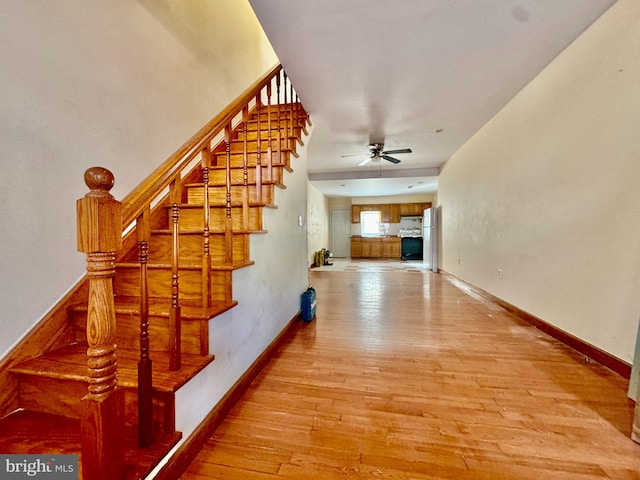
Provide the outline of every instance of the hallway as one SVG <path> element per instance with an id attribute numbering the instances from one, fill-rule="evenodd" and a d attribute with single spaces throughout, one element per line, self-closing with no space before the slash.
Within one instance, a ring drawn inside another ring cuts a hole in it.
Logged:
<path id="1" fill-rule="evenodd" d="M 640 479 L 640 446 L 629 440 L 633 406 L 626 398 L 627 381 L 598 364 L 588 362 L 579 354 L 489 302 L 461 291 L 443 276 L 418 269 L 311 270 L 310 281 L 318 293 L 317 317 L 309 324 L 301 323 L 295 333 L 251 386 L 181 478 L 185 480 L 350 479 L 550 479 Z"/>

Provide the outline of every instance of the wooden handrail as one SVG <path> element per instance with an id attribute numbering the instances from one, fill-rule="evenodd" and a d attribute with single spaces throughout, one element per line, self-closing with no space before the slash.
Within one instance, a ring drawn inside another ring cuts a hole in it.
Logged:
<path id="1" fill-rule="evenodd" d="M 282 70 L 282 66 L 278 64 L 270 69 L 250 86 L 237 98 L 203 127 L 157 168 L 128 195 L 122 200 L 123 210 L 123 226 L 126 227 L 133 222 L 152 201 L 158 193 L 168 186 L 171 182 L 205 147 L 211 139 L 225 128 L 242 109 L 248 103 L 257 96 L 263 87 Z"/>

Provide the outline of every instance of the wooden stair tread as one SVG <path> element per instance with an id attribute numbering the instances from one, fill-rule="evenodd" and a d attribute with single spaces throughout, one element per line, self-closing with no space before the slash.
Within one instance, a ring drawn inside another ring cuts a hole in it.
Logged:
<path id="1" fill-rule="evenodd" d="M 87 381 L 87 345 L 82 343 L 76 343 L 45 354 L 39 357 L 21 363 L 10 369 L 14 373 L 77 381 Z M 153 387 L 156 391 L 174 393 L 215 359 L 213 355 L 202 356 L 182 353 L 182 367 L 175 371 L 169 371 L 169 360 L 167 355 L 152 351 L 151 358 L 153 365 Z M 137 389 L 137 365 L 140 355 L 138 350 L 119 348 L 117 352 L 118 360 L 118 386 Z"/>
<path id="2" fill-rule="evenodd" d="M 285 185 L 274 179 L 262 179 L 261 182 L 263 186 L 272 185 L 281 188 Z M 215 182 L 209 181 L 209 188 L 225 188 L 227 183 L 221 182 Z M 186 188 L 203 188 L 205 183 L 199 182 L 197 183 L 190 183 L 183 186 Z M 235 187 L 241 187 L 245 184 L 241 181 L 232 182 L 231 185 Z M 247 186 L 252 187 L 256 186 L 256 181 L 251 181 L 247 183 Z"/>
<path id="3" fill-rule="evenodd" d="M 272 168 L 281 168 L 288 169 L 289 165 L 284 162 L 272 162 Z M 226 165 L 212 165 L 208 168 L 211 170 L 226 170 Z M 241 166 L 233 166 L 233 165 L 229 167 L 232 170 L 243 170 L 245 166 L 239 165 Z M 255 169 L 257 165 L 248 165 L 246 169 Z M 264 169 L 268 168 L 268 165 L 266 163 L 262 163 L 261 166 Z M 240 155 L 240 153 L 233 153 L 232 151 L 232 155 Z M 221 155 L 223 154 L 218 154 Z"/>
<path id="4" fill-rule="evenodd" d="M 180 231 L 180 235 L 194 235 L 201 236 L 205 233 L 203 228 L 188 228 L 182 229 L 181 227 Z M 150 231 L 152 235 L 165 235 L 169 236 L 173 234 L 173 231 L 168 229 L 154 229 Z M 233 230 L 231 233 L 234 235 L 248 235 L 255 232 L 251 230 Z M 209 234 L 212 235 L 222 235 L 227 232 L 223 230 L 215 230 L 210 229 Z"/>
<path id="5" fill-rule="evenodd" d="M 0 419 L 0 452 L 7 454 L 78 454 L 81 466 L 81 449 L 80 420 L 52 414 L 22 410 L 18 410 Z M 135 428 L 126 427 L 124 431 L 125 465 L 122 480 L 144 478 L 171 449 L 175 446 L 182 436 L 178 431 L 168 434 L 154 431 L 154 441 L 149 447 L 142 449 L 137 447 L 137 432 Z M 83 478 L 80 473 L 79 479 Z"/>
<path id="6" fill-rule="evenodd" d="M 258 208 L 269 208 L 276 209 L 279 207 L 275 204 L 264 202 L 249 202 L 249 207 Z M 203 208 L 202 204 L 191 203 L 191 204 L 184 203 L 179 206 L 180 209 L 192 209 Z M 213 204 L 213 203 L 208 206 L 211 208 L 215 208 L 222 209 L 226 208 L 226 203 Z M 243 205 L 242 202 L 234 201 L 231 203 L 231 207 L 236 208 L 242 208 Z M 166 205 L 166 208 L 171 208 L 171 205 Z"/>
<path id="7" fill-rule="evenodd" d="M 183 321 L 198 320 L 209 320 L 234 307 L 237 305 L 237 301 L 233 300 L 229 302 L 212 302 L 211 307 L 202 307 L 198 301 L 194 300 L 183 300 L 180 301 L 181 317 Z M 138 315 L 140 311 L 139 306 L 139 298 L 135 297 L 115 296 L 115 309 L 116 313 Z M 168 317 L 171 309 L 171 299 L 151 297 L 148 299 L 149 305 L 149 314 L 153 316 L 164 317 Z M 71 305 L 68 310 L 75 312 L 87 312 L 87 303 Z"/>
<path id="8" fill-rule="evenodd" d="M 271 207 L 276 206 L 265 202 L 249 202 L 249 207 L 259 208 L 266 207 Z M 188 203 L 181 203 L 179 206 L 180 209 L 197 208 L 202 208 L 204 204 Z M 226 202 L 222 203 L 211 203 L 209 208 L 226 208 Z M 235 208 L 241 208 L 243 205 L 241 201 L 232 201 L 231 206 Z M 169 209 L 173 206 L 169 205 L 165 205 L 165 208 Z"/>
<path id="9" fill-rule="evenodd" d="M 254 264 L 255 262 L 251 260 L 243 260 L 241 261 L 236 261 L 230 264 L 228 263 L 217 263 L 212 260 L 211 269 L 213 271 L 231 271 L 246 267 Z M 179 268 L 183 270 L 202 270 L 202 263 L 197 262 L 201 259 L 196 259 L 194 258 L 192 263 L 182 260 L 179 265 Z M 152 269 L 172 269 L 172 264 L 167 262 L 147 262 L 147 268 Z M 129 268 L 139 268 L 141 263 L 133 261 L 129 262 L 125 261 L 116 262 L 116 267 Z"/>

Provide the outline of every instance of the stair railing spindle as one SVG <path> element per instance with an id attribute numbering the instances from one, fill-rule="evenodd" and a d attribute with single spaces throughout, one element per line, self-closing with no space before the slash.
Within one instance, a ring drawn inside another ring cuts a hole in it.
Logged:
<path id="1" fill-rule="evenodd" d="M 169 369 L 173 371 L 178 370 L 181 366 L 181 309 L 179 299 L 179 253 L 180 249 L 179 232 L 179 205 L 177 201 L 178 194 L 174 183 L 172 183 L 170 196 L 174 199 L 171 208 L 172 234 L 172 257 L 171 280 L 171 302 L 169 314 Z"/>
<path id="2" fill-rule="evenodd" d="M 284 104 L 285 126 L 285 136 L 286 148 L 290 148 L 290 139 L 293 135 L 293 127 L 291 124 L 291 120 L 288 114 L 289 109 L 288 100 L 288 77 L 286 71 L 283 70 L 284 86 L 283 84 L 284 92 Z"/>
<path id="3" fill-rule="evenodd" d="M 202 272 L 201 278 L 202 286 L 202 306 L 206 308 L 211 305 L 211 292 L 212 288 L 211 281 L 211 264 L 210 241 L 210 200 L 209 183 L 210 185 L 209 171 L 211 163 L 211 154 L 210 147 L 206 146 L 202 151 L 201 160 L 201 166 L 203 181 L 203 239 Z"/>
<path id="4" fill-rule="evenodd" d="M 277 155 L 278 163 L 282 163 L 282 157 L 281 153 L 282 145 L 281 122 L 281 111 L 280 109 L 281 105 L 280 94 L 281 82 L 280 71 L 276 76 L 276 88 L 277 118 Z"/>
<path id="5" fill-rule="evenodd" d="M 242 110 L 243 126 L 243 185 L 242 208 L 242 229 L 246 231 L 249 230 L 249 189 L 248 166 L 248 133 L 247 135 L 249 116 L 249 112 L 248 105 L 245 105 Z"/>
<path id="6" fill-rule="evenodd" d="M 289 115 L 290 119 L 289 119 L 291 127 L 291 135 L 294 136 L 294 130 L 297 126 L 297 123 L 295 122 L 294 111 L 295 104 L 294 101 L 294 94 L 293 85 L 291 81 L 289 81 L 290 98 L 289 111 Z M 289 146 L 291 148 L 296 147 L 290 143 Z"/>
<path id="7" fill-rule="evenodd" d="M 232 182 L 231 171 L 231 141 L 232 125 L 230 121 L 226 126 L 224 131 L 224 135 L 226 158 L 226 204 L 225 227 L 225 259 L 227 264 L 233 264 L 233 244 L 232 231 L 233 227 L 232 220 L 232 203 L 231 186 Z"/>
<path id="8" fill-rule="evenodd" d="M 261 203 L 262 201 L 262 175 L 261 152 L 261 139 L 262 135 L 261 130 L 261 103 L 258 98 L 256 98 L 257 102 L 256 106 L 257 110 L 257 140 L 256 177 L 256 202 Z"/>
<path id="9" fill-rule="evenodd" d="M 139 300 L 140 320 L 140 358 L 138 364 L 138 440 L 139 446 L 143 448 L 149 446 L 153 441 L 153 397 L 152 374 L 152 362 L 150 355 L 149 318 L 148 283 L 148 267 L 150 228 L 150 211 L 148 207 L 138 218 L 136 222 L 136 232 L 138 240 L 138 254 L 140 265 L 140 296 Z"/>
<path id="10" fill-rule="evenodd" d="M 269 181 L 273 180 L 273 176 L 272 143 L 272 114 L 271 107 L 272 83 L 271 81 L 266 85 L 267 93 L 267 127 L 268 131 L 267 136 L 268 145 L 267 150 L 267 178 Z"/>

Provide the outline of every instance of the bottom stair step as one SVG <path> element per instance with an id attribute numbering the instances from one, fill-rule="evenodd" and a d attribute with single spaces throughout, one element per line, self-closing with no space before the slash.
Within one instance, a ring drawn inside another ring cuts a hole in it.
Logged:
<path id="1" fill-rule="evenodd" d="M 11 372 L 19 378 L 19 407 L 31 411 L 35 411 L 75 418 L 80 418 L 81 400 L 88 391 L 88 372 L 86 352 L 87 348 L 86 344 L 73 344 L 21 363 L 11 368 Z M 154 422 L 167 433 L 175 431 L 175 392 L 184 385 L 214 360 L 213 354 L 207 356 L 183 354 L 181 368 L 175 371 L 169 371 L 169 363 L 166 355 L 152 355 L 153 409 Z M 125 404 L 125 424 L 130 425 L 137 425 L 137 369 L 139 354 L 137 350 L 118 349 L 118 386 L 123 391 Z"/>
<path id="2" fill-rule="evenodd" d="M 87 381 L 87 345 L 78 343 L 49 352 L 39 357 L 24 362 L 12 368 L 14 373 L 61 379 Z M 151 359 L 153 363 L 153 386 L 155 390 L 165 392 L 175 392 L 214 360 L 214 355 L 204 355 L 182 354 L 182 367 L 176 371 L 169 371 L 169 363 L 166 355 L 152 353 Z M 139 358 L 138 350 L 117 349 L 118 363 L 118 385 L 122 387 L 137 387 L 137 365 Z"/>
<path id="3" fill-rule="evenodd" d="M 8 454 L 79 454 L 80 472 L 79 479 L 82 479 L 80 424 L 79 420 L 61 416 L 24 410 L 19 410 L 0 419 L 0 452 Z M 180 433 L 163 434 L 156 432 L 154 442 L 150 447 L 142 449 L 137 447 L 137 430 L 132 428 L 125 428 L 125 436 L 124 440 L 125 450 L 123 480 L 144 478 L 176 444 L 182 438 Z"/>

